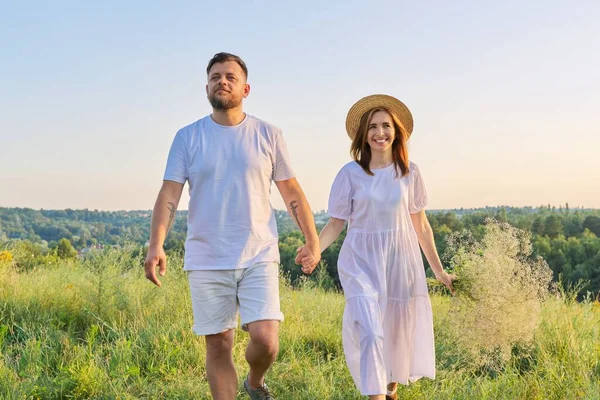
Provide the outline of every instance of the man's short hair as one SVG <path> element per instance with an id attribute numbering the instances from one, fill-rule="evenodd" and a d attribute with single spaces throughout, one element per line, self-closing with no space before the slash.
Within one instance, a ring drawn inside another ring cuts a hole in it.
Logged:
<path id="1" fill-rule="evenodd" d="M 248 74 L 248 70 L 245 63 L 239 56 L 229 53 L 223 52 L 215 54 L 208 64 L 207 69 L 207 76 L 210 70 L 214 64 L 219 63 L 223 63 L 229 61 L 233 61 L 237 63 L 241 67 L 244 73 L 247 80 Z"/>

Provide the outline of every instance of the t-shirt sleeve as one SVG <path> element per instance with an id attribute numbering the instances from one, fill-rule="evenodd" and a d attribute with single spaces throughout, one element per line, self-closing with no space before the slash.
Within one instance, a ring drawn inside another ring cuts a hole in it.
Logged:
<path id="1" fill-rule="evenodd" d="M 328 207 L 328 214 L 332 217 L 339 219 L 347 220 L 351 214 L 352 208 L 352 197 L 350 180 L 346 169 L 342 169 L 337 175 L 332 185 L 329 198 Z"/>
<path id="2" fill-rule="evenodd" d="M 183 135 L 179 131 L 174 139 L 168 156 L 166 168 L 163 180 L 173 181 L 184 184 L 189 177 L 188 166 L 188 158 L 187 147 Z"/>
<path id="3" fill-rule="evenodd" d="M 428 201 L 427 193 L 423 179 L 419 169 L 416 164 L 411 163 L 409 168 L 410 172 L 410 183 L 409 206 L 409 211 L 411 214 L 415 214 L 426 208 Z"/>
<path id="4" fill-rule="evenodd" d="M 291 163 L 288 150 L 283 135 L 279 132 L 277 132 L 274 137 L 275 138 L 274 142 L 275 148 L 273 154 L 274 154 L 273 165 L 273 172 L 272 177 L 273 181 L 284 181 L 295 177 L 296 175 Z"/>

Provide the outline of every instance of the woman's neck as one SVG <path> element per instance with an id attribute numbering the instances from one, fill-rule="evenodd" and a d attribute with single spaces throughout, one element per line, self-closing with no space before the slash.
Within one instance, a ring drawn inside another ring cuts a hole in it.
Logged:
<path id="1" fill-rule="evenodd" d="M 388 151 L 386 152 L 372 152 L 369 167 L 373 169 L 384 168 L 392 164 L 393 162 L 392 152 Z"/>

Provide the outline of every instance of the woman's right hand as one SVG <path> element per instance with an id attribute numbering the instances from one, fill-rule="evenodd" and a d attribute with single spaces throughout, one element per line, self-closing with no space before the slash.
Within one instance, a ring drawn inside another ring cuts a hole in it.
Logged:
<path id="1" fill-rule="evenodd" d="M 305 248 L 306 244 L 297 249 L 297 255 L 295 259 L 296 264 L 302 265 L 302 271 L 307 274 L 311 274 L 314 269 L 318 263 L 318 261 L 316 264 L 313 255 Z"/>

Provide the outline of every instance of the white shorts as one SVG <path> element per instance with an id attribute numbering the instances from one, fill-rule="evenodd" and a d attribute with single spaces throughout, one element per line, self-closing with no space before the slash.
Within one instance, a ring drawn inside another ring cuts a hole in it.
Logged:
<path id="1" fill-rule="evenodd" d="M 252 322 L 264 320 L 274 320 L 283 321 L 284 317 L 280 309 L 279 286 L 279 267 L 277 263 L 269 262 L 263 262 L 244 269 L 226 270 L 194 270 L 188 272 L 194 320 L 193 331 L 198 335 L 206 335 L 217 334 L 237 327 L 238 308 L 241 316 L 242 329 L 247 330 L 247 325 Z"/>

